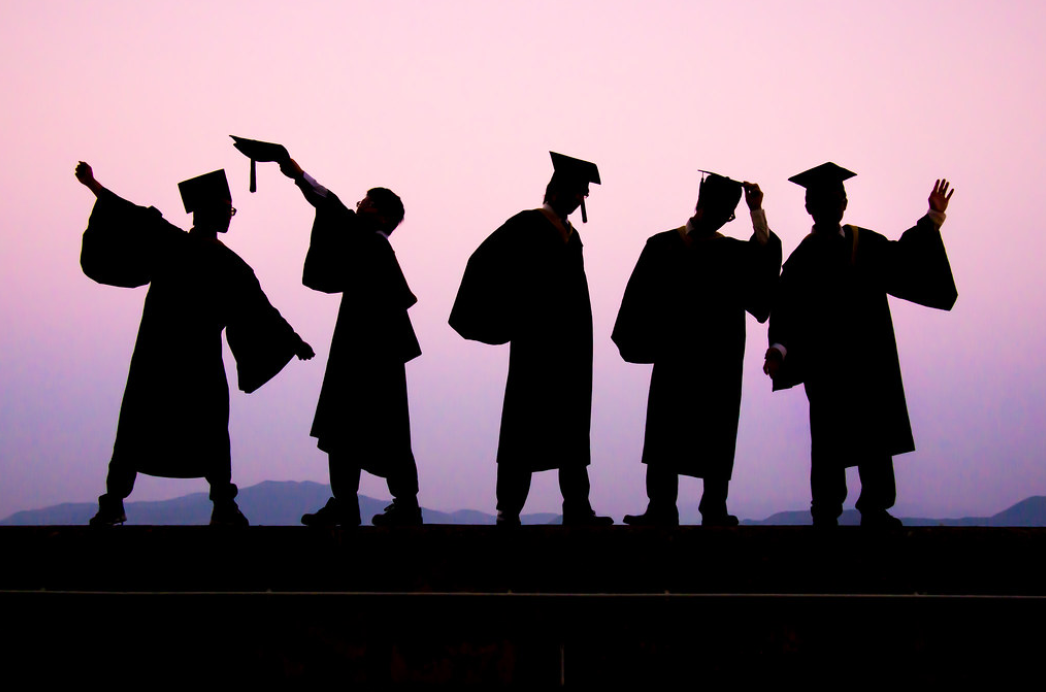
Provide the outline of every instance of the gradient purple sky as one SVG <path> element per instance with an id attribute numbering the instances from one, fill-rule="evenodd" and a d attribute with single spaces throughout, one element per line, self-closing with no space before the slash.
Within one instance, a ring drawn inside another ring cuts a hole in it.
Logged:
<path id="1" fill-rule="evenodd" d="M 960 296 L 950 314 L 891 300 L 917 451 L 896 459 L 900 515 L 952 516 L 994 513 L 1029 495 L 1046 494 L 1044 411 L 1046 403 L 1042 213 L 1046 4 L 1038 2 L 766 2 L 73 2 L 5 3 L 0 10 L 0 90 L 4 103 L 0 213 L 0 515 L 67 501 L 91 501 L 101 493 L 145 292 L 100 286 L 81 274 L 77 254 L 94 197 L 72 177 L 77 160 L 90 162 L 100 182 L 130 200 L 159 207 L 171 221 L 188 229 L 175 183 L 224 166 L 239 210 L 226 242 L 254 267 L 271 300 L 319 353 L 312 363 L 295 363 L 253 396 L 234 392 L 231 403 L 234 480 L 242 487 L 266 480 L 326 480 L 326 459 L 308 435 L 339 299 L 300 286 L 312 209 L 273 165 L 259 166 L 259 193 L 247 193 L 248 162 L 230 145 L 229 133 L 285 143 L 302 166 L 349 202 L 378 184 L 400 193 L 408 213 L 392 241 L 419 303 L 410 311 L 425 354 L 408 365 L 413 431 L 424 506 L 493 511 L 496 443 L 509 349 L 463 341 L 445 323 L 465 262 L 476 245 L 510 215 L 540 204 L 552 149 L 598 163 L 605 184 L 593 188 L 583 238 L 596 327 L 591 480 L 595 508 L 616 517 L 645 507 L 641 446 L 650 367 L 623 363 L 609 337 L 624 286 L 647 236 L 685 223 L 696 199 L 699 167 L 761 184 L 770 223 L 789 253 L 810 229 L 800 190 L 786 177 L 829 159 L 855 171 L 846 220 L 895 238 L 923 214 L 934 179 L 946 175 L 957 189 L 943 230 Z M 760 369 L 766 329 L 751 319 L 731 509 L 745 518 L 809 506 L 807 400 L 800 389 L 773 395 Z M 171 497 L 206 488 L 205 482 L 141 478 L 131 500 Z M 559 510 L 555 473 L 537 474 L 526 512 Z M 365 476 L 361 493 L 387 498 L 383 481 Z M 683 481 L 681 503 L 698 501 L 700 481 Z M 743 213 L 724 232 L 746 238 L 751 226 Z"/>

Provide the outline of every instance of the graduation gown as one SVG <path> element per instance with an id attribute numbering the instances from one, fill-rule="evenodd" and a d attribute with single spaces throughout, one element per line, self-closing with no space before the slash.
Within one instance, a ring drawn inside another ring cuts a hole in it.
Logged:
<path id="1" fill-rule="evenodd" d="M 773 233 L 764 247 L 753 237 L 747 242 L 716 234 L 687 243 L 678 228 L 655 235 L 648 240 L 627 285 L 612 336 L 626 362 L 654 364 L 649 395 L 642 461 L 685 475 L 703 478 L 729 479 L 732 473 L 742 389 L 743 358 L 746 344 L 746 310 L 762 323 L 767 319 L 781 264 L 781 242 Z"/>
<path id="2" fill-rule="evenodd" d="M 303 271 L 303 285 L 318 291 L 343 294 L 311 435 L 317 438 L 320 450 L 351 453 L 368 472 L 385 478 L 397 470 L 389 465 L 412 463 L 408 399 L 404 364 L 422 353 L 407 311 L 417 300 L 409 288 L 387 237 L 361 226 L 354 211 L 347 208 L 332 192 L 323 197 L 309 196 L 317 211 Z"/>
<path id="3" fill-rule="evenodd" d="M 580 237 L 575 230 L 564 244 L 561 234 L 540 209 L 518 213 L 488 237 L 470 257 L 450 317 L 450 325 L 463 337 L 491 344 L 510 343 L 510 362 L 501 422 L 497 462 L 532 471 L 589 465 L 592 380 L 592 313 Z"/>
<path id="4" fill-rule="evenodd" d="M 949 311 L 958 297 L 941 234 L 927 216 L 893 242 L 875 232 L 843 225 L 843 235 L 808 234 L 784 264 L 778 295 L 770 321 L 769 342 L 783 344 L 788 351 L 774 384 L 775 391 L 804 383 L 810 403 L 811 434 L 817 457 L 835 459 L 842 466 L 853 466 L 868 460 L 914 451 L 915 447 L 907 409 L 887 295 Z"/>
<path id="5" fill-rule="evenodd" d="M 123 287 L 149 286 L 122 403 L 113 458 L 147 475 L 184 478 L 205 477 L 213 469 L 228 467 L 230 460 L 228 425 L 229 392 L 222 354 L 221 334 L 224 329 L 236 362 L 239 388 L 251 393 L 277 374 L 293 356 L 301 340 L 266 297 L 250 266 L 218 240 L 184 232 L 163 219 L 158 210 L 136 206 L 106 190 L 98 198 L 83 238 L 81 264 L 85 274 L 98 282 Z"/>

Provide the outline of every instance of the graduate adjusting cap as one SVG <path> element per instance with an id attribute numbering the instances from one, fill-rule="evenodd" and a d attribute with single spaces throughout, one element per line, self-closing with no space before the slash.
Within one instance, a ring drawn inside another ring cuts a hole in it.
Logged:
<path id="1" fill-rule="evenodd" d="M 578 187 L 587 187 L 588 183 L 601 184 L 599 173 L 596 164 L 549 151 L 554 168 L 552 181 L 561 184 Z M 587 223 L 587 210 L 583 197 L 581 203 L 582 219 L 583 223 Z"/>
<path id="2" fill-rule="evenodd" d="M 842 187 L 842 182 L 853 177 L 857 174 L 831 162 L 827 162 L 793 176 L 787 180 L 808 189 L 817 188 Z"/>
<path id="3" fill-rule="evenodd" d="M 743 189 L 742 183 L 710 171 L 700 170 L 699 172 L 703 174 L 699 190 L 699 204 L 702 198 L 707 202 L 714 201 L 722 204 L 730 209 L 730 220 L 734 219 L 733 212 L 740 200 Z"/>
<path id="4" fill-rule="evenodd" d="M 250 178 L 250 192 L 256 192 L 256 162 L 285 162 L 290 158 L 287 150 L 283 145 L 229 135 L 234 141 L 235 148 L 251 159 Z"/>
<path id="5" fill-rule="evenodd" d="M 180 182 L 178 186 L 186 212 L 191 213 L 216 202 L 231 202 L 231 195 L 224 168 Z"/>

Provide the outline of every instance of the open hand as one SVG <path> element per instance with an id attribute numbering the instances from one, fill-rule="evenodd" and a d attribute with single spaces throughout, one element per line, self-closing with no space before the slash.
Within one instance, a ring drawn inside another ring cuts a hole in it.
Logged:
<path id="1" fill-rule="evenodd" d="M 929 203 L 930 209 L 936 212 L 944 213 L 954 192 L 954 189 L 949 190 L 949 182 L 943 178 L 937 180 L 929 198 Z"/>

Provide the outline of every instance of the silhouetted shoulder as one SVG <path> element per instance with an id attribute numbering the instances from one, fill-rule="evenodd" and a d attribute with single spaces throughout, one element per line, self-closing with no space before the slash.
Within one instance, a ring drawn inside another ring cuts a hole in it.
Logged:
<path id="1" fill-rule="evenodd" d="M 488 240 L 495 238 L 504 241 L 526 241 L 532 239 L 533 233 L 541 230 L 555 231 L 555 228 L 542 211 L 534 209 L 521 212 L 508 219 L 504 224 L 492 233 Z"/>
<path id="2" fill-rule="evenodd" d="M 683 242 L 678 229 L 673 229 L 662 232 L 653 235 L 648 238 L 646 245 L 654 249 L 670 248 L 682 246 Z"/>

